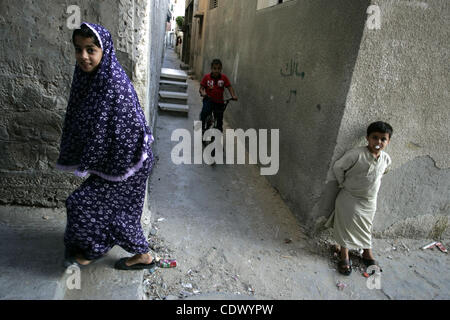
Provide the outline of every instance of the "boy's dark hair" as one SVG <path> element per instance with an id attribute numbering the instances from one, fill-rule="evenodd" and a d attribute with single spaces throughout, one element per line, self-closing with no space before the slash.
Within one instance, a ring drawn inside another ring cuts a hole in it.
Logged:
<path id="1" fill-rule="evenodd" d="M 80 28 L 73 31 L 72 37 L 72 41 L 75 46 L 75 36 L 80 36 L 86 38 L 93 38 L 93 41 L 96 46 L 100 48 L 101 48 L 100 42 L 98 40 L 95 34 L 94 33 L 87 25 L 83 24 Z"/>
<path id="2" fill-rule="evenodd" d="M 389 139 L 390 139 L 393 133 L 393 129 L 391 125 L 385 122 L 381 121 L 377 121 L 370 124 L 367 129 L 367 136 L 374 132 L 387 133 L 389 134 Z"/>
<path id="3" fill-rule="evenodd" d="M 211 67 L 213 67 L 215 65 L 220 65 L 220 67 L 222 67 L 222 63 L 220 59 L 213 59 L 212 64 L 211 62 Z"/>

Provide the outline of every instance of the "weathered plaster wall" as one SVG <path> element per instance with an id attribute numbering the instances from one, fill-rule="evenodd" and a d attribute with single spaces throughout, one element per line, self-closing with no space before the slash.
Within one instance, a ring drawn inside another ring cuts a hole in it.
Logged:
<path id="1" fill-rule="evenodd" d="M 165 24 L 169 2 L 168 0 L 155 0 L 149 2 L 150 10 L 150 27 L 149 52 L 148 82 L 149 108 L 148 106 L 146 116 L 151 122 L 151 127 L 153 131 L 156 130 L 155 122 L 157 118 L 157 106 L 159 93 L 159 82 L 161 70 L 163 62 L 165 47 L 164 49 Z"/>
<path id="2" fill-rule="evenodd" d="M 197 17 L 194 16 L 192 23 L 192 37 L 191 52 L 193 59 L 192 58 L 191 70 L 193 71 L 196 78 L 201 80 L 203 75 L 203 49 L 204 45 L 206 24 L 205 23 L 205 19 L 208 13 L 209 4 L 209 0 L 196 0 L 194 7 L 194 15 L 197 15 Z"/>
<path id="3" fill-rule="evenodd" d="M 150 3 L 140 0 L 66 1 L 62 0 L 42 1 L 21 1 L 5 0 L 0 2 L 0 26 L 2 30 L 0 37 L 0 87 L 2 116 L 0 120 L 0 141 L 3 151 L 0 155 L 0 203 L 45 206 L 62 205 L 67 196 L 81 181 L 70 174 L 61 173 L 53 168 L 59 153 L 59 143 L 75 62 L 71 40 L 72 31 L 67 28 L 67 20 L 71 14 L 67 13 L 67 8 L 71 5 L 78 5 L 81 10 L 81 21 L 85 21 L 102 24 L 111 31 L 119 60 L 135 84 L 142 106 L 148 111 L 154 104 L 156 97 L 148 94 L 149 65 L 148 48 Z M 168 0 L 158 0 L 157 12 L 161 15 L 166 13 Z"/>
<path id="4" fill-rule="evenodd" d="M 415 238 L 441 238 L 450 239 L 450 196 L 450 170 L 443 170 L 438 168 L 432 158 L 428 156 L 420 156 L 406 162 L 384 178 L 383 187 L 380 191 L 378 205 L 378 210 L 374 224 L 374 231 L 381 235 L 390 236 L 394 235 Z"/>
<path id="5" fill-rule="evenodd" d="M 373 30 L 365 28 L 352 81 L 345 108 L 333 157 L 333 161 L 342 155 L 349 147 L 365 143 L 365 129 L 371 121 L 382 120 L 390 123 L 394 129 L 393 139 L 387 150 L 393 160 L 393 170 L 384 178 L 379 196 L 377 216 L 375 220 L 374 231 L 378 233 L 397 234 L 412 237 L 432 233 L 435 224 L 446 225 L 450 214 L 450 103 L 450 70 L 447 65 L 450 60 L 450 3 L 446 0 L 418 1 L 401 1 L 380 0 L 371 2 L 379 6 L 381 15 L 381 28 Z"/>
<path id="6" fill-rule="evenodd" d="M 320 197 L 335 144 L 362 35 L 368 1 L 295 1 L 256 11 L 257 0 L 219 2 L 218 8 L 207 11 L 203 64 L 203 73 L 209 72 L 211 59 L 218 57 L 224 62 L 224 73 L 228 75 L 239 97 L 239 102 L 230 104 L 225 115 L 233 128 L 280 129 L 280 161 L 279 172 L 273 176 L 266 176 L 277 189 L 299 219 L 305 220 Z"/>

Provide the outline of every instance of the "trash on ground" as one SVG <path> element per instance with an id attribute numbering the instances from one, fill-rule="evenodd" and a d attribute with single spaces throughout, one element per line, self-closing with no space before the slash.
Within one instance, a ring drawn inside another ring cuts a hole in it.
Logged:
<path id="1" fill-rule="evenodd" d="M 50 218 L 47 216 L 43 216 L 42 219 L 47 220 Z"/>
<path id="2" fill-rule="evenodd" d="M 193 287 L 191 283 L 182 283 L 182 286 L 187 289 L 192 289 Z"/>
<path id="3" fill-rule="evenodd" d="M 286 244 L 291 243 L 292 243 L 292 239 L 288 238 L 287 237 L 284 241 Z"/>
<path id="4" fill-rule="evenodd" d="M 392 256 L 387 256 L 387 258 L 392 260 L 393 259 Z"/>
<path id="5" fill-rule="evenodd" d="M 421 248 L 423 249 L 423 250 L 432 248 L 433 247 L 438 243 L 435 241 Z"/>
<path id="6" fill-rule="evenodd" d="M 200 294 L 201 292 L 199 290 L 195 289 L 193 291 L 194 294 Z"/>
<path id="7" fill-rule="evenodd" d="M 338 288 L 341 292 L 343 290 L 347 287 L 347 284 L 340 282 L 339 282 L 336 284 Z"/>
<path id="8" fill-rule="evenodd" d="M 160 222 L 165 220 L 165 218 L 158 218 L 157 221 Z"/>
<path id="9" fill-rule="evenodd" d="M 173 268 L 177 266 L 177 263 L 175 259 L 160 259 L 159 262 L 159 267 L 164 268 Z"/>
<path id="10" fill-rule="evenodd" d="M 448 251 L 443 245 L 441 242 L 437 242 L 436 245 L 439 249 L 441 252 L 448 253 Z"/>
<path id="11" fill-rule="evenodd" d="M 183 297 L 183 296 L 185 297 L 192 296 L 193 294 L 193 293 L 185 291 L 180 291 L 180 296 Z"/>
<path id="12" fill-rule="evenodd" d="M 410 249 L 402 242 L 401 243 L 402 245 L 409 253 Z"/>

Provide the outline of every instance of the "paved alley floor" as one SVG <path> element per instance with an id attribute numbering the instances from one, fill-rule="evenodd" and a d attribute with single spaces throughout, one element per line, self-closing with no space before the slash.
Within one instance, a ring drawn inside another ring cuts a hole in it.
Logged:
<path id="1" fill-rule="evenodd" d="M 436 250 L 420 250 L 429 240 L 393 239 L 374 239 L 374 252 L 384 271 L 369 280 L 377 281 L 378 289 L 369 284 L 358 265 L 359 258 L 353 256 L 354 272 L 348 277 L 338 274 L 335 260 L 324 240 L 309 239 L 292 213 L 255 165 L 175 165 L 171 159 L 171 150 L 179 141 L 171 141 L 171 134 L 175 129 L 184 128 L 193 132 L 193 122 L 198 119 L 201 108 L 201 99 L 198 93 L 199 81 L 188 79 L 190 111 L 188 117 L 171 113 L 159 112 L 155 132 L 156 140 L 155 149 L 158 159 L 151 177 L 149 200 L 151 204 L 153 231 L 150 241 L 154 254 L 163 257 L 176 258 L 178 267 L 170 269 L 158 269 L 153 273 L 144 274 L 144 285 L 148 299 L 221 299 L 387 299 L 450 299 L 450 288 L 449 255 Z M 164 67 L 179 69 L 180 63 L 173 51 L 166 52 Z"/>
<path id="2" fill-rule="evenodd" d="M 0 206 L 0 300 L 100 300 L 140 300 L 143 296 L 143 271 L 121 271 L 113 268 L 115 262 L 120 258 L 131 255 L 117 245 L 106 255 L 98 261 L 80 269 L 63 267 L 64 251 L 63 239 L 66 223 L 66 208 L 45 208 L 14 206 Z M 145 209 L 144 218 L 149 218 Z"/>

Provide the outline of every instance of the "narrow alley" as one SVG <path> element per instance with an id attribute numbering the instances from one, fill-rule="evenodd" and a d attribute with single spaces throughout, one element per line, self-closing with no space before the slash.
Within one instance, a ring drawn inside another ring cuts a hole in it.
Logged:
<path id="1" fill-rule="evenodd" d="M 441 272 L 449 261 L 448 255 L 434 251 L 425 252 L 419 249 L 424 241 L 402 240 L 403 247 L 398 240 L 375 240 L 375 251 L 385 271 L 381 274 L 381 290 L 368 288 L 362 270 L 358 268 L 350 277 L 339 275 L 326 239 L 309 239 L 276 190 L 259 173 L 259 168 L 254 165 L 175 165 L 171 160 L 171 150 L 178 143 L 170 140 L 173 130 L 181 128 L 193 131 L 193 122 L 198 119 L 201 108 L 201 98 L 198 93 L 199 84 L 198 80 L 188 79 L 188 87 L 190 111 L 188 117 L 166 112 L 159 112 L 155 133 L 156 138 L 155 151 L 159 159 L 150 178 L 150 200 L 152 216 L 153 235 L 148 238 L 153 252 L 161 258 L 175 258 L 178 264 L 176 268 L 168 269 L 158 268 L 155 273 L 145 273 L 144 278 L 144 289 L 149 299 L 389 299 L 445 299 L 450 297 L 450 275 Z M 163 67 L 179 69 L 180 63 L 173 51 L 167 50 Z M 345 290 L 339 290 L 338 283 L 346 285 Z M 358 265 L 358 259 L 354 258 L 354 265 Z"/>
<path id="2" fill-rule="evenodd" d="M 0 144 L 0 300 L 176 300 L 181 305 L 186 300 L 450 300 L 450 162 L 449 125 L 450 77 L 448 65 L 450 18 L 450 0 L 419 1 L 241 0 L 106 0 L 50 1 L 2 0 L 0 4 L 1 45 L 0 56 Z M 224 132 L 233 128 L 236 140 L 249 143 L 234 150 L 224 147 L 226 164 L 198 164 L 201 134 L 197 123 L 204 103 L 199 93 L 201 79 L 214 103 L 233 96 L 224 115 Z M 191 144 L 191 164 L 176 162 Z M 352 195 L 345 184 L 352 184 L 352 172 L 358 171 L 356 192 Z M 335 235 L 326 227 L 335 207 Z M 336 253 L 335 240 L 353 250 Z M 176 259 L 176 266 L 167 267 L 157 259 Z M 361 248 L 365 248 L 365 262 L 378 272 L 363 266 Z M 348 234 L 347 241 L 338 238 L 339 229 Z M 246 152 L 245 164 L 235 161 Z M 149 171 L 152 155 L 155 159 L 153 170 Z"/>

